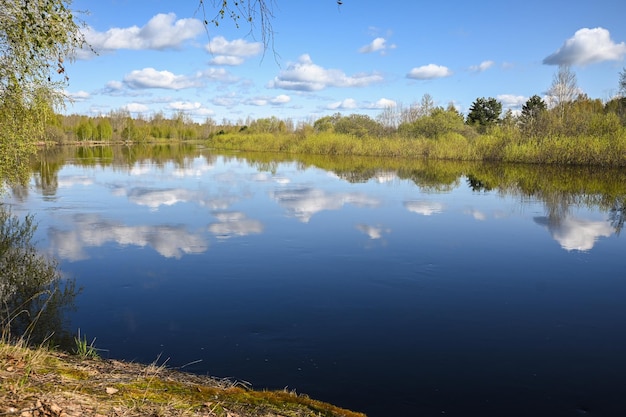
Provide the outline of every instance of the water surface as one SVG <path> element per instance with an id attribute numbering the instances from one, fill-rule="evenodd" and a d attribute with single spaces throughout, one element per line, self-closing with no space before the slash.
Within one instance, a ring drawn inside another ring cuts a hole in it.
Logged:
<path id="1" fill-rule="evenodd" d="M 193 372 L 248 381 L 254 388 L 289 389 L 375 416 L 404 415 L 560 416 L 617 415 L 626 408 L 626 302 L 626 243 L 620 234 L 626 190 L 623 172 L 601 174 L 589 169 L 551 170 L 538 167 L 513 167 L 388 161 L 273 158 L 265 155 L 225 155 L 194 147 L 173 153 L 126 149 L 65 149 L 62 157 L 41 156 L 28 189 L 16 189 L 5 199 L 17 214 L 36 213 L 39 247 L 59 259 L 61 270 L 83 288 L 69 317 L 71 329 L 95 338 L 103 356 L 145 362 L 158 361 Z"/>

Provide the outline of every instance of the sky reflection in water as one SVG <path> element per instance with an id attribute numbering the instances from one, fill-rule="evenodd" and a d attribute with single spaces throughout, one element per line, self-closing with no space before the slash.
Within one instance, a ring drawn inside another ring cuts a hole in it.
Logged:
<path id="1" fill-rule="evenodd" d="M 60 259 L 62 269 L 83 287 L 71 325 L 96 340 L 110 357 L 152 362 L 160 355 L 173 367 L 200 360 L 186 370 L 248 380 L 256 387 L 291 389 L 374 415 L 468 415 L 468 410 L 486 415 L 574 415 L 586 410 L 603 415 L 626 406 L 619 388 L 626 370 L 624 324 L 626 286 L 619 273 L 625 269 L 624 245 L 606 211 L 592 205 L 551 203 L 497 190 L 472 191 L 463 177 L 443 186 L 421 187 L 390 170 L 382 168 L 367 180 L 351 183 L 338 174 L 293 163 L 279 163 L 264 171 L 240 158 L 205 155 L 186 159 L 181 163 L 136 163 L 130 167 L 65 165 L 58 173 L 55 190 L 44 193 L 34 185 L 27 194 L 8 198 L 15 212 L 35 211 L 41 248 Z"/>

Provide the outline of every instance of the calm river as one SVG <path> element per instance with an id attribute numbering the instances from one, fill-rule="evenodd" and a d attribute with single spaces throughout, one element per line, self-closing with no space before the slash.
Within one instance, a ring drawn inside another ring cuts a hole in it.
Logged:
<path id="1" fill-rule="evenodd" d="M 83 288 L 67 317 L 69 329 L 95 339 L 102 356 L 149 363 L 155 361 L 196 373 L 247 381 L 255 388 L 288 389 L 374 416 L 615 416 L 626 411 L 626 236 L 621 235 L 626 197 L 626 172 L 591 170 L 361 159 L 301 158 L 253 154 L 222 154 L 201 147 L 160 147 L 148 148 L 62 148 L 34 163 L 30 187 L 13 189 L 3 198 L 15 214 L 34 213 L 39 226 L 36 236 L 40 248 L 59 260 L 62 272 Z"/>

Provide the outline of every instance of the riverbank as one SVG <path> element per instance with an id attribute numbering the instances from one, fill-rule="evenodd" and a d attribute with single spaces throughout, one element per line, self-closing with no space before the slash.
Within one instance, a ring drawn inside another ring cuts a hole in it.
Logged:
<path id="1" fill-rule="evenodd" d="M 340 408 L 292 391 L 256 391 L 239 382 L 191 374 L 168 368 L 163 364 L 156 363 L 145 365 L 114 360 L 92 359 L 42 348 L 29 348 L 19 344 L 7 344 L 0 341 L 0 415 L 28 417 L 121 416 L 213 416 L 220 417 L 291 416 L 362 417 L 366 415 Z"/>

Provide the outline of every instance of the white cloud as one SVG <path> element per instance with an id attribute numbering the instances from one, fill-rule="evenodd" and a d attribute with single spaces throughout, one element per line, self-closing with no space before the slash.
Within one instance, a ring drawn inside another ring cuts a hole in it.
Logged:
<path id="1" fill-rule="evenodd" d="M 285 104 L 291 101 L 291 97 L 287 95 L 282 94 L 275 97 L 270 100 L 270 103 L 274 105 L 278 105 Z"/>
<path id="2" fill-rule="evenodd" d="M 191 77 L 183 75 L 177 75 L 167 71 L 158 71 L 153 68 L 145 68 L 141 70 L 135 70 L 128 74 L 124 78 L 124 82 L 129 88 L 136 89 L 156 88 L 177 90 L 195 87 L 200 87 L 202 83 L 199 76 Z"/>
<path id="3" fill-rule="evenodd" d="M 260 54 L 264 48 L 261 42 L 248 42 L 242 39 L 230 41 L 221 36 L 219 36 L 212 39 L 204 48 L 210 53 L 216 55 L 210 62 L 211 64 L 218 65 L 225 65 L 234 66 L 239 65 L 244 62 L 244 58 Z"/>
<path id="4" fill-rule="evenodd" d="M 237 66 L 242 64 L 245 60 L 241 57 L 220 55 L 213 58 L 209 61 L 210 64 L 215 65 Z"/>
<path id="5" fill-rule="evenodd" d="M 626 43 L 622 42 L 617 44 L 610 38 L 610 34 L 608 30 L 600 27 L 592 29 L 583 28 L 575 32 L 574 36 L 565 41 L 563 46 L 543 60 L 543 64 L 552 65 L 586 65 L 599 62 L 608 61 L 618 61 L 623 59 L 626 54 Z"/>
<path id="6" fill-rule="evenodd" d="M 238 97 L 233 93 L 228 93 L 230 94 L 220 96 L 216 96 L 211 99 L 211 101 L 214 105 L 219 106 L 228 107 L 232 107 L 241 102 L 241 99 Z"/>
<path id="7" fill-rule="evenodd" d="M 381 98 L 375 102 L 368 105 L 367 108 L 372 109 L 378 109 L 393 108 L 397 106 L 397 102 L 393 100 L 384 98 Z"/>
<path id="8" fill-rule="evenodd" d="M 413 68 L 407 75 L 408 78 L 424 80 L 430 79 L 443 78 L 452 75 L 452 71 L 447 67 L 433 64 L 429 64 L 427 65 Z"/>
<path id="9" fill-rule="evenodd" d="M 194 38 L 204 31 L 202 23 L 196 19 L 176 19 L 175 13 L 158 14 L 151 18 L 146 25 L 140 28 L 136 26 L 125 28 L 112 28 L 105 32 L 98 32 L 90 27 L 85 30 L 86 42 L 97 52 L 125 49 L 137 50 L 150 49 L 159 50 L 180 48 L 183 42 Z"/>
<path id="10" fill-rule="evenodd" d="M 385 54 L 388 49 L 396 49 L 396 44 L 387 45 L 386 39 L 382 37 L 376 37 L 371 43 L 360 48 L 359 51 L 361 53 L 371 53 L 380 51 L 381 54 Z"/>
<path id="11" fill-rule="evenodd" d="M 114 80 L 113 81 L 109 81 L 106 85 L 107 90 L 116 91 L 122 90 L 124 86 L 122 82 Z"/>
<path id="12" fill-rule="evenodd" d="M 352 99 L 353 98 L 349 98 L 347 99 L 342 100 L 344 101 L 335 102 L 328 105 L 327 108 L 332 110 L 347 109 L 356 109 L 358 106 L 356 100 Z"/>
<path id="13" fill-rule="evenodd" d="M 191 102 L 185 101 L 187 102 L 179 101 L 175 101 L 168 104 L 169 108 L 174 110 L 187 111 L 200 109 L 202 105 L 200 102 Z"/>
<path id="14" fill-rule="evenodd" d="M 523 96 L 507 94 L 500 94 L 502 95 L 497 95 L 496 99 L 503 104 L 503 108 L 508 109 L 520 109 L 525 104 L 528 99 L 527 97 Z"/>
<path id="15" fill-rule="evenodd" d="M 349 98 L 341 101 L 334 102 L 327 105 L 326 108 L 332 110 L 342 110 L 362 108 L 363 109 L 384 109 L 390 107 L 396 107 L 397 103 L 393 100 L 382 98 L 374 102 L 358 103 L 355 99 Z"/>
<path id="16" fill-rule="evenodd" d="M 335 69 L 326 69 L 313 63 L 309 55 L 305 54 L 300 57 L 298 62 L 289 64 L 286 70 L 281 71 L 280 74 L 271 81 L 268 86 L 271 88 L 278 88 L 290 90 L 305 91 L 319 91 L 329 87 L 362 87 L 382 81 L 383 77 L 377 73 L 369 74 L 356 74 L 352 76 L 346 75 L 343 71 Z"/>
<path id="17" fill-rule="evenodd" d="M 124 106 L 125 107 L 123 108 L 132 113 L 144 113 L 148 111 L 149 109 L 146 105 L 139 103 L 132 102 Z"/>
<path id="18" fill-rule="evenodd" d="M 291 97 L 287 95 L 280 95 L 271 98 L 265 97 L 254 97 L 249 99 L 244 102 L 249 105 L 260 106 L 265 106 L 269 104 L 275 106 L 279 106 L 287 103 L 291 101 Z"/>
<path id="19" fill-rule="evenodd" d="M 197 72 L 194 76 L 198 79 L 207 79 L 211 81 L 216 81 L 228 83 L 237 81 L 237 78 L 224 69 L 222 68 L 210 68 L 205 70 Z"/>
<path id="20" fill-rule="evenodd" d="M 258 98 L 252 98 L 245 101 L 246 104 L 256 106 L 264 106 L 268 104 L 268 100 L 264 98 L 260 98 L 256 97 Z"/>
<path id="21" fill-rule="evenodd" d="M 481 62 L 479 65 L 474 65 L 469 67 L 470 71 L 477 72 L 482 72 L 492 67 L 495 63 L 494 61 L 489 60 Z"/>
<path id="22" fill-rule="evenodd" d="M 71 92 L 65 91 L 64 94 L 72 101 L 80 102 L 85 101 L 91 98 L 91 96 L 88 92 L 82 90 L 75 92 Z"/>

